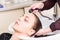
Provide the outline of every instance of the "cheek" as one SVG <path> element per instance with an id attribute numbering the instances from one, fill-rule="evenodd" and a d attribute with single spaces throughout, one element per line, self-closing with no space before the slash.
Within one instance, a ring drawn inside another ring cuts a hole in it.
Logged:
<path id="1" fill-rule="evenodd" d="M 21 24 L 21 21 L 19 25 L 17 24 L 14 25 L 14 27 L 17 31 L 22 32 L 23 32 L 27 33 L 29 30 L 30 32 L 30 30 L 33 26 L 33 22 L 28 23 L 22 22 Z"/>
<path id="2" fill-rule="evenodd" d="M 24 33 L 28 31 L 29 27 L 29 25 L 22 24 L 20 25 L 15 25 L 14 27 L 17 31 L 21 32 L 25 32 Z"/>
<path id="3" fill-rule="evenodd" d="M 20 32 L 23 31 L 24 27 L 25 26 L 20 23 L 19 25 L 17 24 L 14 25 L 13 28 L 18 31 Z"/>

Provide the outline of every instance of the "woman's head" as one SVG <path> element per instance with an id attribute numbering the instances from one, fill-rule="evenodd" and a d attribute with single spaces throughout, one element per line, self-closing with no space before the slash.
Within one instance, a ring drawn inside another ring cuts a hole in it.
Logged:
<path id="1" fill-rule="evenodd" d="M 42 27 L 41 23 L 38 17 L 34 14 L 31 14 L 27 13 L 29 14 L 24 14 L 24 16 L 18 18 L 15 23 L 13 27 L 15 31 L 17 31 L 21 33 L 25 33 L 29 35 L 30 35 L 36 32 L 41 28 L 42 28 Z"/>

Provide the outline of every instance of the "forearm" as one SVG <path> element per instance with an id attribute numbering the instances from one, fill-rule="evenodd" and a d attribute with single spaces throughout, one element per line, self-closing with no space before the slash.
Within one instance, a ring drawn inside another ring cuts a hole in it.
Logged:
<path id="1" fill-rule="evenodd" d="M 43 9 L 40 10 L 47 10 L 51 8 L 55 5 L 56 1 L 57 0 L 48 0 L 44 2 L 43 1 L 44 5 Z"/>

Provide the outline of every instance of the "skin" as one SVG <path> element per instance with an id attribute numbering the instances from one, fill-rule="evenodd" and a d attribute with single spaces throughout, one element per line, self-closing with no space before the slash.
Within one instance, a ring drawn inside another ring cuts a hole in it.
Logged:
<path id="1" fill-rule="evenodd" d="M 18 17 L 18 21 L 17 19 L 16 22 L 14 26 L 13 27 L 14 29 L 22 33 L 22 32 L 25 33 L 26 32 L 27 34 L 27 30 L 29 34 L 31 31 L 35 31 L 33 29 L 35 25 L 37 22 L 36 23 L 37 20 L 35 16 L 33 15 L 35 14 L 23 14 L 25 15 L 19 18 Z M 33 19 L 34 19 L 34 20 L 33 21 Z M 23 31 L 23 29 L 24 29 L 24 30 Z"/>
<path id="2" fill-rule="evenodd" d="M 42 9 L 44 7 L 44 3 L 42 2 L 38 2 L 33 4 L 28 8 L 31 9 L 36 9 L 34 8 Z"/>
<path id="3" fill-rule="evenodd" d="M 37 19 L 34 14 L 32 14 L 26 13 L 28 14 L 24 14 L 24 16 L 18 18 L 13 26 L 14 31 L 13 35 L 10 40 L 12 40 L 16 39 L 17 40 L 21 40 L 16 36 L 25 36 L 30 37 L 34 32 L 35 34 L 35 30 L 32 28 L 35 28 L 37 21 Z"/>
<path id="4" fill-rule="evenodd" d="M 50 27 L 46 28 L 43 28 L 38 31 L 35 35 L 37 35 L 37 36 L 46 34 L 50 32 L 52 32 L 52 29 L 51 31 Z"/>
<path id="5" fill-rule="evenodd" d="M 10 40 L 22 40 L 16 36 L 23 36 L 30 37 L 34 32 L 35 34 L 35 30 L 32 28 L 35 28 L 35 26 L 37 22 L 37 21 L 36 17 L 32 14 L 24 14 L 24 16 L 18 18 L 13 26 L 14 31 L 13 35 Z M 51 32 L 50 28 L 46 28 L 48 29 L 41 29 L 37 32 L 38 36 L 40 32 L 41 35 L 46 33 Z M 33 19 L 34 19 L 34 20 L 33 21 Z M 48 30 L 48 31 L 47 32 L 47 30 Z"/>

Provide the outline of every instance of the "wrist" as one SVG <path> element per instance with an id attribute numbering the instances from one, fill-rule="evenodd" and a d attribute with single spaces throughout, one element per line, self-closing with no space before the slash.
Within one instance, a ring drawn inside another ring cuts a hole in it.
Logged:
<path id="1" fill-rule="evenodd" d="M 41 33 L 39 34 L 44 35 L 45 35 L 50 32 L 52 32 L 52 31 L 49 27 L 47 28 L 40 29 L 40 31 Z"/>

